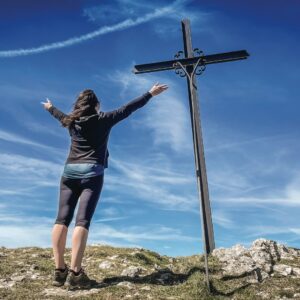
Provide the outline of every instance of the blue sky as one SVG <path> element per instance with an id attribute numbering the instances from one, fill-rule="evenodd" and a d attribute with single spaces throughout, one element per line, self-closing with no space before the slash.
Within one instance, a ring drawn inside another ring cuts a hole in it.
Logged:
<path id="1" fill-rule="evenodd" d="M 101 110 L 109 112 L 147 91 L 157 81 L 168 84 L 169 89 L 113 128 L 109 142 L 109 166 L 106 170 L 103 189 L 90 229 L 88 244 L 104 243 L 116 246 L 131 247 L 139 246 L 172 256 L 202 253 L 200 210 L 195 176 L 192 140 L 186 82 L 172 71 L 135 75 L 131 71 L 135 64 L 172 59 L 175 53 L 183 48 L 180 21 L 185 17 L 191 19 L 193 45 L 208 54 L 246 49 L 251 54 L 248 60 L 208 66 L 198 80 L 204 145 L 216 243 L 216 247 L 228 247 L 238 243 L 249 246 L 254 239 L 262 237 L 299 247 L 300 237 L 299 217 L 300 197 L 299 85 L 298 76 L 300 44 L 299 39 L 299 3 L 279 1 L 140 1 L 136 0 L 92 1 L 12 1 L 1 4 L 0 19 L 0 89 L 1 93 L 0 110 L 0 245 L 8 247 L 32 246 L 51 247 L 51 232 L 57 213 L 60 178 L 70 145 L 68 132 L 39 104 L 48 97 L 62 111 L 69 113 L 78 93 L 85 88 L 92 88 L 101 100 Z M 75 220 L 71 223 L 67 246 L 71 245 L 71 234 Z"/>

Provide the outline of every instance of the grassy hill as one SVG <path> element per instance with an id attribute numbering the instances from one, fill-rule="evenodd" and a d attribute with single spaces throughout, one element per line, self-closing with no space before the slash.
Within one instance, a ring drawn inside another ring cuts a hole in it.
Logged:
<path id="1" fill-rule="evenodd" d="M 293 256 L 288 259 L 279 258 L 273 265 L 289 265 L 296 270 L 284 273 L 280 268 L 274 268 L 269 275 L 258 279 L 253 277 L 253 272 L 238 272 L 231 275 L 224 272 L 224 262 L 215 255 L 209 255 L 209 265 L 211 288 L 211 294 L 208 293 L 205 283 L 204 255 L 173 257 L 163 256 L 152 251 L 141 248 L 120 248 L 103 245 L 95 245 L 86 247 L 83 266 L 89 276 L 100 283 L 97 287 L 87 290 L 68 291 L 64 288 L 51 286 L 52 276 L 54 268 L 52 248 L 24 247 L 15 249 L 0 247 L 0 299 L 68 299 L 72 298 L 79 299 L 105 299 L 109 300 L 130 299 L 152 300 L 165 299 L 182 299 L 186 300 L 211 299 L 300 299 L 300 276 L 295 273 L 300 264 L 300 251 L 293 249 Z M 67 248 L 65 256 L 66 261 L 69 265 L 71 249 Z M 245 257 L 250 256 L 246 252 Z"/>

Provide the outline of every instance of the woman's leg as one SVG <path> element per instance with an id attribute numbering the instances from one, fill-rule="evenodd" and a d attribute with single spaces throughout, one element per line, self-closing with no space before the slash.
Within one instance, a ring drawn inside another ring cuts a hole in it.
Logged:
<path id="1" fill-rule="evenodd" d="M 83 256 L 87 241 L 90 223 L 98 202 L 101 192 L 103 185 L 104 178 L 104 174 L 102 175 L 96 176 L 85 179 L 82 179 L 82 192 L 80 198 L 79 205 L 77 213 L 75 226 L 72 239 L 72 250 L 71 269 L 77 272 L 80 270 Z"/>
<path id="2" fill-rule="evenodd" d="M 72 240 L 72 253 L 71 264 L 70 268 L 76 272 L 77 272 L 81 269 L 81 265 L 84 252 L 85 249 L 88 236 L 88 229 L 85 228 L 81 226 L 75 226 L 73 233 Z"/>
<path id="3" fill-rule="evenodd" d="M 65 268 L 64 255 L 66 242 L 68 229 L 69 224 L 72 220 L 75 208 L 78 201 L 80 191 L 78 185 L 78 180 L 74 179 L 69 179 L 61 176 L 60 186 L 60 190 L 59 205 L 57 217 L 52 231 L 52 241 L 53 251 L 55 262 L 55 268 Z"/>
<path id="4" fill-rule="evenodd" d="M 64 225 L 59 224 L 55 224 L 53 227 L 52 234 L 52 239 L 53 251 L 55 262 L 55 268 L 62 268 L 62 270 L 65 266 L 64 258 L 64 254 L 66 242 L 68 227 Z"/>

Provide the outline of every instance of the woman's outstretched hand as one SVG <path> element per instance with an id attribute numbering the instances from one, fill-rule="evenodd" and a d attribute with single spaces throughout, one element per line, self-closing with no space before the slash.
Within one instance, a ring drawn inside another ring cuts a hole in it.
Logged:
<path id="1" fill-rule="evenodd" d="M 158 82 L 149 90 L 149 94 L 150 92 L 152 96 L 155 96 L 161 93 L 167 89 L 169 87 L 165 84 L 159 84 Z"/>
<path id="2" fill-rule="evenodd" d="M 40 102 L 45 106 L 43 107 L 47 110 L 49 110 L 49 109 L 52 105 L 51 101 L 47 98 L 46 97 L 47 102 Z"/>

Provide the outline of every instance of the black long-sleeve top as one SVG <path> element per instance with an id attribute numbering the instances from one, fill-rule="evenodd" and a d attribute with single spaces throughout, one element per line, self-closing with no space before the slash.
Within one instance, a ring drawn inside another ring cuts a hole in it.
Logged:
<path id="1" fill-rule="evenodd" d="M 71 137 L 71 144 L 69 154 L 65 163 L 97 163 L 102 164 L 106 169 L 108 166 L 108 160 L 109 152 L 107 147 L 110 131 L 112 127 L 122 120 L 128 117 L 131 113 L 144 106 L 152 96 L 148 91 L 146 93 L 115 110 L 107 112 L 101 112 L 87 116 L 82 116 L 79 120 L 75 120 L 73 124 L 69 129 L 69 133 Z M 62 112 L 52 105 L 48 110 L 54 117 L 60 121 L 67 115 Z"/>

